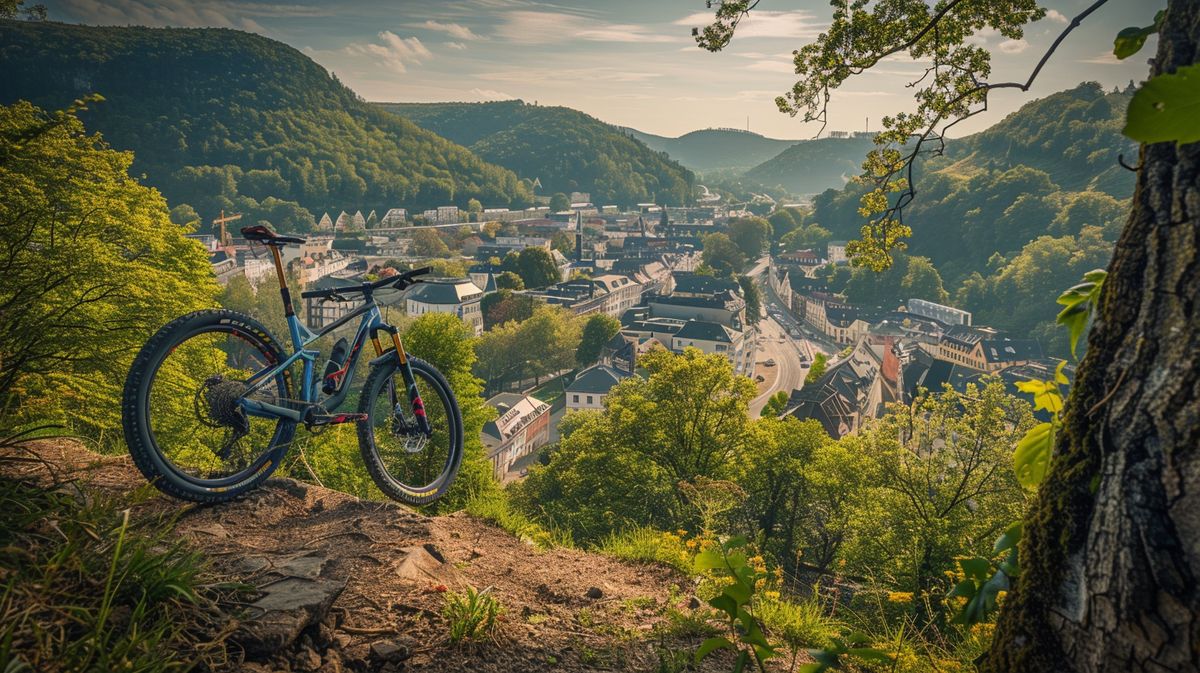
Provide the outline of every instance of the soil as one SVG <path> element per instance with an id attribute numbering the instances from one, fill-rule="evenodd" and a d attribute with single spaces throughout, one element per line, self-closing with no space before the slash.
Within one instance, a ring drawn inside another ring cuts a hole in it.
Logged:
<path id="1" fill-rule="evenodd" d="M 395 504 L 363 501 L 342 493 L 288 479 L 272 479 L 259 489 L 222 505 L 196 506 L 158 495 L 134 510 L 134 517 L 177 512 L 176 534 L 209 558 L 218 581 L 237 581 L 256 586 L 258 594 L 223 608 L 239 623 L 239 632 L 230 642 L 230 671 L 478 671 L 482 672 L 527 671 L 659 670 L 660 648 L 691 652 L 702 639 L 660 635 L 670 606 L 687 614 L 695 604 L 689 579 L 666 567 L 620 561 L 606 556 L 570 549 L 538 550 L 491 525 L 463 513 L 431 518 Z M 97 455 L 75 441 L 55 440 L 24 444 L 40 461 L 0 462 L 0 476 L 44 483 L 79 482 L 84 489 L 125 493 L 147 485 L 128 457 Z M 457 591 L 469 586 L 488 590 L 504 607 L 500 627 L 487 641 L 453 645 L 448 642 L 446 621 L 441 615 L 446 590 Z M 719 655 L 706 660 L 702 670 L 730 670 L 731 661 Z"/>

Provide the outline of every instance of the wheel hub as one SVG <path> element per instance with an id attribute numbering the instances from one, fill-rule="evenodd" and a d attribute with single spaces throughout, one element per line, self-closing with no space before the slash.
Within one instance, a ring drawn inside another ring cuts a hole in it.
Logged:
<path id="1" fill-rule="evenodd" d="M 202 410 L 210 425 L 230 427 L 242 432 L 248 431 L 248 420 L 239 402 L 248 390 L 248 386 L 240 381 L 226 379 L 218 374 L 205 379 L 200 392 L 204 402 Z"/>

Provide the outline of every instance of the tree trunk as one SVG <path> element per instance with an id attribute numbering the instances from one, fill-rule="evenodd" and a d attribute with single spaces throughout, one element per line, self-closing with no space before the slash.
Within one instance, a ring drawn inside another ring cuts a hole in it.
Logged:
<path id="1" fill-rule="evenodd" d="M 1051 470 L 1027 519 L 1021 550 L 1022 576 L 1002 608 L 993 645 L 982 667 L 991 673 L 1200 671 L 1200 451 L 1200 264 L 1196 261 L 1200 228 L 1200 142 L 1183 146 L 1161 143 L 1143 147 L 1131 217 L 1115 249 L 1085 357 L 1078 370 Z M 1197 62 L 1200 55 L 1200 1 L 1170 0 L 1152 75 Z"/>

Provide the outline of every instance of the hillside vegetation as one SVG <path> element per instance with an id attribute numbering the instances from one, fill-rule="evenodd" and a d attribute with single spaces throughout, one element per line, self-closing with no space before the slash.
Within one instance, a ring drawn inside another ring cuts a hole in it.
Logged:
<path id="1" fill-rule="evenodd" d="M 724 171 L 744 171 L 772 158 L 799 141 L 773 139 L 755 133 L 733 129 L 706 129 L 694 131 L 675 138 L 650 134 L 627 127 L 626 132 L 652 149 L 667 153 L 670 157 L 696 172 Z"/>
<path id="2" fill-rule="evenodd" d="M 98 93 L 106 99 L 80 116 L 90 130 L 99 131 L 114 148 L 135 151 L 133 170 L 162 191 L 171 205 L 190 204 L 208 218 L 223 208 L 270 220 L 282 228 L 302 227 L 316 213 L 346 209 L 422 208 L 477 199 L 490 206 L 519 205 L 529 202 L 529 193 L 512 172 L 484 162 L 467 149 L 365 103 L 326 70 L 292 47 L 252 34 L 231 30 L 92 27 L 49 23 L 0 21 L 0 69 L 5 72 L 0 104 L 25 99 L 47 109 L 59 109 L 88 94 Z"/>
<path id="3" fill-rule="evenodd" d="M 579 191 L 589 192 L 595 203 L 629 205 L 650 200 L 670 206 L 689 202 L 694 178 L 691 172 L 668 157 L 647 147 L 615 127 L 570 108 L 530 105 L 516 100 L 484 103 L 445 103 L 429 104 L 383 103 L 378 107 L 411 120 L 422 127 L 467 146 L 481 157 L 514 171 L 523 178 L 540 181 L 544 193 Z"/>
<path id="4" fill-rule="evenodd" d="M 1027 104 L 992 128 L 949 144 L 946 157 L 925 160 L 917 179 L 918 195 L 904 215 L 913 230 L 907 253 L 930 258 L 957 304 L 976 313 L 977 322 L 1044 339 L 1053 354 L 1065 355 L 1065 341 L 1052 326 L 1057 307 L 1041 299 L 1076 282 L 1082 272 L 1105 265 L 1128 213 L 1134 178 L 1117 164 L 1117 155 L 1134 156 L 1137 148 L 1118 134 L 1129 93 L 1105 93 L 1096 83 L 1087 83 Z M 856 238 L 864 221 L 858 212 L 864 187 L 854 183 L 841 190 L 829 190 L 817 196 L 807 222 L 819 224 L 840 239 Z"/>
<path id="5" fill-rule="evenodd" d="M 848 179 L 861 173 L 861 165 L 866 154 L 873 146 L 872 139 L 865 138 L 823 138 L 799 142 L 772 158 L 752 168 L 744 174 L 744 178 L 769 186 L 779 186 L 796 194 L 813 194 L 844 185 Z"/>

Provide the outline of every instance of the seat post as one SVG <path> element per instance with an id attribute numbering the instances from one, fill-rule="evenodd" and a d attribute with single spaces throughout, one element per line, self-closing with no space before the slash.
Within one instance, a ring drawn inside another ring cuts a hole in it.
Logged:
<path id="1" fill-rule="evenodd" d="M 268 243 L 267 246 L 271 252 L 277 273 L 278 282 L 280 287 L 280 292 L 284 307 L 285 317 L 290 317 L 294 315 L 294 311 L 290 297 L 290 291 L 288 287 L 285 274 L 280 251 L 278 245 Z"/>

